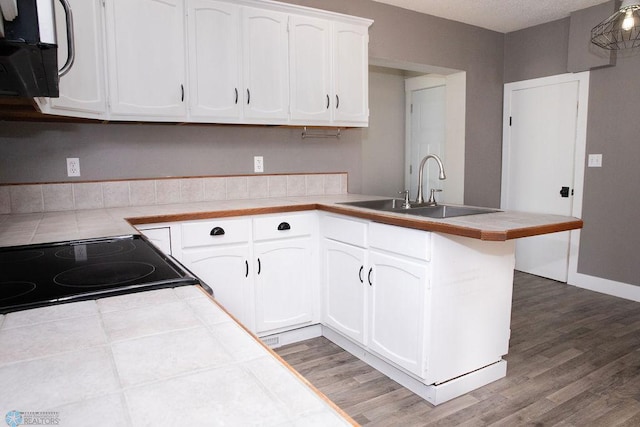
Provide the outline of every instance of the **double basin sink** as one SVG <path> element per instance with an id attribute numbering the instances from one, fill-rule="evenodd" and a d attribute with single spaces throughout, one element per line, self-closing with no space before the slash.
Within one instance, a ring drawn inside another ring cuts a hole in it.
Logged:
<path id="1" fill-rule="evenodd" d="M 482 214 L 500 212 L 499 210 L 495 209 L 466 206 L 446 205 L 440 205 L 432 206 L 424 204 L 411 204 L 410 207 L 404 207 L 404 201 L 400 199 L 383 199 L 379 200 L 372 200 L 353 202 L 346 202 L 340 203 L 345 205 L 370 209 L 388 212 L 401 213 L 432 218 L 447 218 L 470 215 Z"/>

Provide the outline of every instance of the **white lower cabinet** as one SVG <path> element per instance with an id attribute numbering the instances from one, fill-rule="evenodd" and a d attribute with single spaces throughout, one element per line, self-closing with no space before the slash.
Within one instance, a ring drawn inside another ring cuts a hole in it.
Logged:
<path id="1" fill-rule="evenodd" d="M 233 315 L 241 322 L 248 326 L 251 322 L 250 308 L 249 306 L 252 278 L 249 273 L 249 261 L 250 257 L 249 242 L 241 245 L 225 246 L 218 246 L 196 249 L 184 250 L 182 261 L 190 270 L 213 290 L 215 298 Z"/>
<path id="2" fill-rule="evenodd" d="M 372 250 L 369 254 L 369 266 L 368 281 L 369 293 L 368 340 L 367 345 L 372 351 L 417 375 L 423 377 L 426 369 L 425 352 L 428 342 L 429 320 L 428 312 L 429 304 L 429 277 L 429 264 L 393 254 Z"/>
<path id="3" fill-rule="evenodd" d="M 319 321 L 319 300 L 316 296 L 319 275 L 316 258 L 316 212 L 306 213 L 279 214 L 237 218 L 196 221 L 177 224 L 172 227 L 172 238 L 175 247 L 174 256 L 213 290 L 215 298 L 233 315 L 248 328 L 259 335 L 278 332 Z"/>
<path id="4" fill-rule="evenodd" d="M 366 250 L 362 248 L 329 239 L 324 239 L 323 246 L 323 290 L 324 300 L 323 321 L 328 326 L 359 343 L 365 344 L 366 291 L 368 286 Z"/>
<path id="5" fill-rule="evenodd" d="M 312 290 L 310 284 L 314 282 L 312 263 L 312 247 L 310 237 L 288 238 L 274 241 L 255 243 L 254 248 L 254 254 L 257 264 L 255 287 L 256 309 L 256 332 L 261 333 L 304 324 L 313 321 Z"/>
<path id="6" fill-rule="evenodd" d="M 425 357 L 428 337 L 428 307 L 429 263 L 416 257 L 423 257 L 425 251 L 424 246 L 430 244 L 429 233 L 373 223 L 369 224 L 359 221 L 327 214 L 322 220 L 324 269 L 323 283 L 324 299 L 323 323 L 363 346 L 375 354 L 416 375 L 423 376 L 426 369 Z"/>

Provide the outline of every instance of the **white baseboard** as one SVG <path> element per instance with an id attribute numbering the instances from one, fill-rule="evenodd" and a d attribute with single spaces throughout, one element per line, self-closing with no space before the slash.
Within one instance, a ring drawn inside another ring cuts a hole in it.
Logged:
<path id="1" fill-rule="evenodd" d="M 568 284 L 578 287 L 634 301 L 640 302 L 640 286 L 636 286 L 629 284 L 579 273 L 570 273 L 569 276 Z"/>

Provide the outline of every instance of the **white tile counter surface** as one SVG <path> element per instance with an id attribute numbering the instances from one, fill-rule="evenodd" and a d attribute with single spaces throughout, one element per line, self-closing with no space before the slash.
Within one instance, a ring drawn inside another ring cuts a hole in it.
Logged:
<path id="1" fill-rule="evenodd" d="M 0 414 L 3 418 L 9 411 L 36 412 L 53 412 L 61 426 L 233 426 L 250 425 L 273 426 L 332 426 L 351 425 L 324 400 L 289 370 L 194 285 L 53 306 L 12 313 L 0 317 Z"/>
<path id="2" fill-rule="evenodd" d="M 0 246 L 10 246 L 102 237 L 108 237 L 138 233 L 125 219 L 169 215 L 209 213 L 214 217 L 217 212 L 228 211 L 240 211 L 247 209 L 284 207 L 313 204 L 332 206 L 340 202 L 379 199 L 383 197 L 343 194 L 342 195 L 312 196 L 254 199 L 215 201 L 159 205 L 50 212 L 46 212 L 0 215 Z M 449 225 L 490 232 L 500 232 L 567 222 L 576 218 L 563 216 L 514 212 L 501 212 L 442 219 L 416 217 L 398 213 L 378 212 L 367 209 L 338 205 L 346 212 L 365 212 L 397 219 L 405 219 L 409 217 L 416 221 Z"/>

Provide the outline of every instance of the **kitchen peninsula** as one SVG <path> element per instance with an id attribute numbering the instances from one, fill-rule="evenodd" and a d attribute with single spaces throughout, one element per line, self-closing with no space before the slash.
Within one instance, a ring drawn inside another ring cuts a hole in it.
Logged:
<path id="1" fill-rule="evenodd" d="M 292 293 L 293 302 L 303 301 L 308 312 L 289 325 L 275 322 L 280 314 L 258 307 L 271 300 L 250 285 L 247 303 L 251 308 L 239 315 L 230 310 L 252 332 L 271 345 L 279 345 L 322 334 L 433 403 L 441 403 L 506 375 L 506 363 L 501 358 L 508 350 L 510 306 L 515 238 L 581 228 L 582 221 L 569 217 L 502 212 L 443 219 L 420 218 L 400 213 L 378 212 L 339 203 L 371 199 L 366 196 L 335 194 L 327 195 L 199 202 L 192 203 L 1 215 L 0 220 L 0 246 L 133 234 L 148 228 L 166 228 L 175 257 L 189 267 L 187 253 L 192 250 L 183 232 L 203 225 L 208 240 L 211 221 L 249 221 L 241 230 L 251 233 L 250 256 L 254 256 L 277 239 L 272 231 L 262 231 L 262 224 L 279 226 L 287 221 L 294 240 L 303 237 L 309 242 L 305 253 L 314 258 L 306 274 L 312 285 L 299 301 Z M 334 265 L 349 268 L 340 254 L 361 255 L 353 266 L 358 287 L 357 295 L 345 294 L 335 300 L 335 283 L 349 282 L 341 268 L 326 271 Z M 8 346 L 10 313 L 0 328 L 0 344 Z M 386 324 L 399 318 L 410 326 L 398 334 Z M 340 304 L 360 297 L 359 307 L 347 306 L 346 318 Z M 297 224 L 304 224 L 310 231 L 296 237 Z M 408 298 L 418 304 L 420 311 L 412 314 L 414 305 L 403 307 Z M 409 286 L 398 295 L 396 286 L 406 282 Z M 360 311 L 360 316 L 354 329 L 351 315 Z M 258 269 L 267 268 L 264 260 L 257 256 Z M 404 308 L 399 310 L 381 305 L 384 301 Z M 246 260 L 247 276 L 255 264 Z M 258 270 L 255 284 L 265 283 Z M 201 276 L 217 293 L 216 284 Z M 396 280 L 398 268 L 402 266 L 401 281 Z M 9 370 L 14 362 L 6 361 L 3 369 Z"/>

